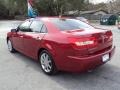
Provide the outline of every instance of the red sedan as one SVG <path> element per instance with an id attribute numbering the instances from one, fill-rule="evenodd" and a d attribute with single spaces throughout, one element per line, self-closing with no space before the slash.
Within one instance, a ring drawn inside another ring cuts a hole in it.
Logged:
<path id="1" fill-rule="evenodd" d="M 17 29 L 12 29 L 7 35 L 7 42 L 9 51 L 12 52 L 18 51 L 29 57 L 33 58 L 34 60 L 38 60 L 42 69 L 45 73 L 50 75 L 54 74 L 58 71 L 59 71 L 82 72 L 94 69 L 99 66 L 102 65 L 110 60 L 114 53 L 115 47 L 113 44 L 113 39 L 112 32 L 108 30 L 104 30 L 95 28 L 90 25 L 83 22 L 75 19 L 63 18 L 48 18 L 43 17 L 45 18 L 35 18 L 29 19 L 25 21 L 20 25 L 19 25 Z"/>

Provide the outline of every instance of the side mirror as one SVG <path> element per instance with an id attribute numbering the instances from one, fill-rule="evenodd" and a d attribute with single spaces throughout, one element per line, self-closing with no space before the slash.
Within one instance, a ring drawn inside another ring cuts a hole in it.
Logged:
<path id="1" fill-rule="evenodd" d="M 17 29 L 11 29 L 11 32 L 17 32 Z"/>

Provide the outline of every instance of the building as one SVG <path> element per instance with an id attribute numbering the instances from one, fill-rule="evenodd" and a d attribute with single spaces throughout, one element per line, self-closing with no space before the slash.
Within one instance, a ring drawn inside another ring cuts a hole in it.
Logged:
<path id="1" fill-rule="evenodd" d="M 79 16 L 84 17 L 90 20 L 100 20 L 101 16 L 107 15 L 109 13 L 107 11 L 103 10 L 102 10 L 98 9 L 100 10 L 96 10 L 84 11 L 77 11 L 79 10 L 65 12 L 64 15 L 71 16 Z"/>
<path id="2" fill-rule="evenodd" d="M 103 16 L 108 14 L 108 12 L 104 10 L 92 10 L 90 11 L 80 11 L 80 16 L 82 16 L 90 20 L 100 20 L 101 16 Z"/>
<path id="3" fill-rule="evenodd" d="M 108 14 L 108 12 L 104 10 L 92 10 L 90 11 L 80 11 L 80 15 L 104 15 Z"/>

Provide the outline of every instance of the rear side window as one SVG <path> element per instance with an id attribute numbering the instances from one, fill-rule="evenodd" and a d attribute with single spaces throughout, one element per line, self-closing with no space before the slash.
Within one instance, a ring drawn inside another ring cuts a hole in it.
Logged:
<path id="1" fill-rule="evenodd" d="M 39 21 L 33 21 L 30 27 L 31 28 L 33 32 L 40 32 L 43 26 L 43 23 Z"/>
<path id="2" fill-rule="evenodd" d="M 63 31 L 64 30 L 72 30 L 79 29 L 90 28 L 94 28 L 92 26 L 79 20 L 73 19 L 52 19 L 51 22 L 61 30 Z"/>
<path id="3" fill-rule="evenodd" d="M 40 32 L 41 33 L 47 33 L 47 29 L 45 25 L 44 24 Z"/>

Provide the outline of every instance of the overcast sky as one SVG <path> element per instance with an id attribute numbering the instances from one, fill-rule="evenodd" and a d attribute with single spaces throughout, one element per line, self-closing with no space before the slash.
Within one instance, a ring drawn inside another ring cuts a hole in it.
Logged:
<path id="1" fill-rule="evenodd" d="M 96 4 L 96 3 L 107 2 L 111 0 L 109 0 L 89 0 L 92 2 Z"/>

